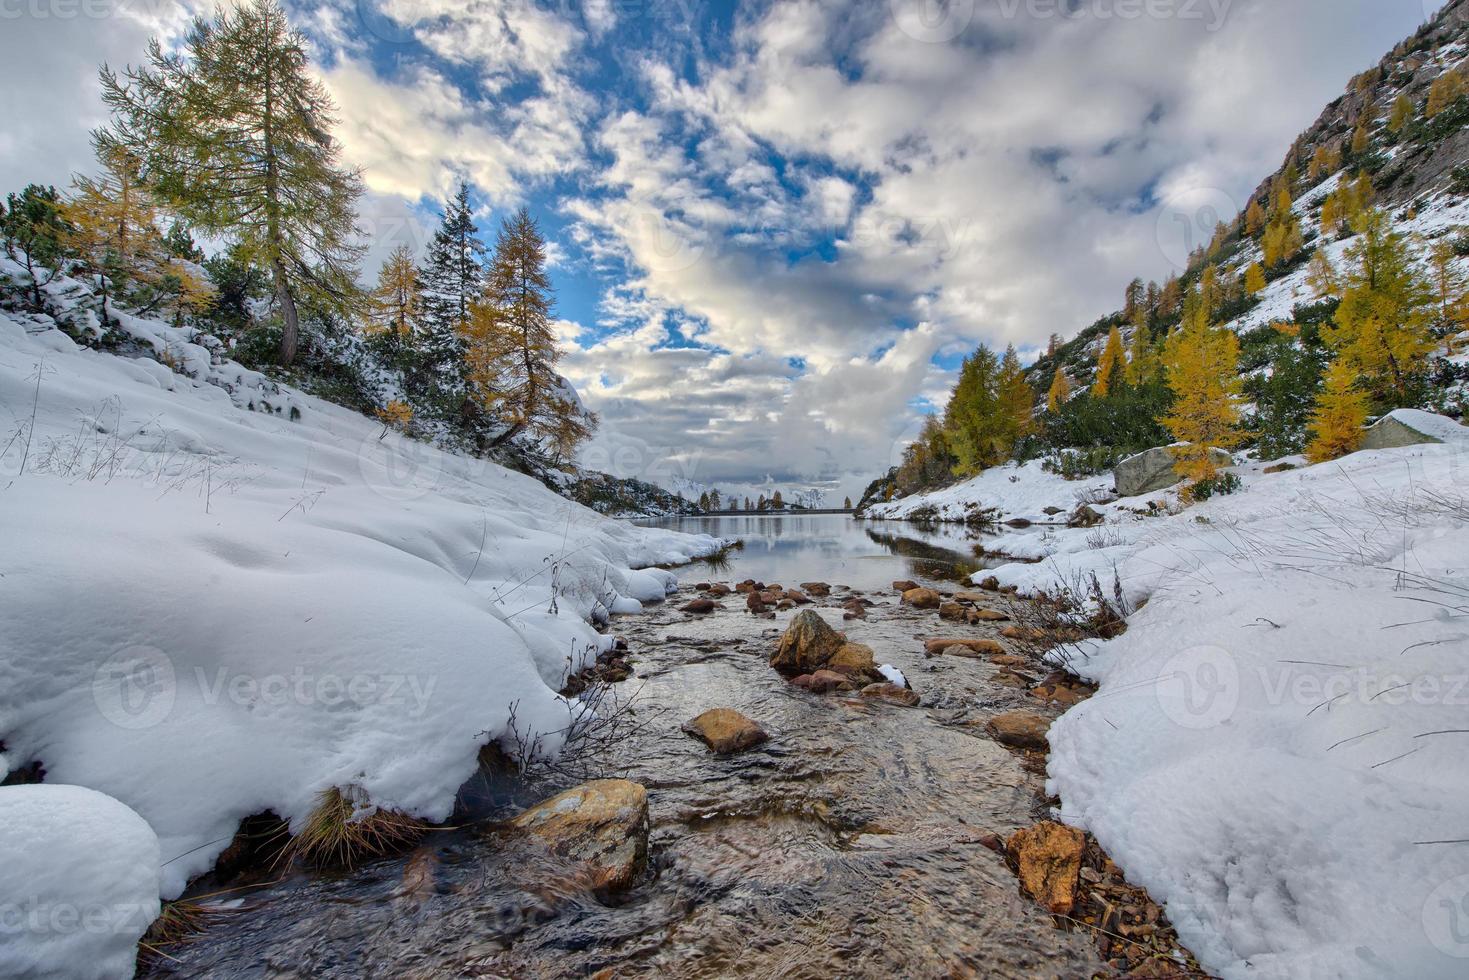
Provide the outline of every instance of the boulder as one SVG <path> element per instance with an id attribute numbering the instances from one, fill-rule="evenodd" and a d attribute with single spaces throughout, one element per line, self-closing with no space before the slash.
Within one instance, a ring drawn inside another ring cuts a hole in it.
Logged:
<path id="1" fill-rule="evenodd" d="M 794 616 L 780 640 L 777 651 L 771 659 L 770 665 L 783 673 L 793 675 L 813 673 L 826 666 L 832 657 L 845 643 L 845 638 L 834 630 L 813 610 L 803 610 Z"/>
<path id="2" fill-rule="evenodd" d="M 1158 447 L 1125 459 L 1118 463 L 1114 471 L 1117 493 L 1122 497 L 1131 497 L 1163 490 L 1178 484 L 1183 479 L 1174 471 L 1175 461 L 1174 450 L 1170 447 Z M 1210 452 L 1217 467 L 1225 468 L 1233 465 L 1233 459 L 1226 451 L 1211 448 Z"/>
<path id="3" fill-rule="evenodd" d="M 801 584 L 801 589 L 811 596 L 817 598 L 825 598 L 831 595 L 831 587 L 827 583 L 819 582 L 807 582 Z"/>
<path id="4" fill-rule="evenodd" d="M 616 890 L 629 886 L 645 866 L 648 852 L 649 818 L 646 790 L 642 785 L 625 780 L 611 779 L 589 782 L 554 797 L 522 813 L 510 822 L 510 826 L 542 838 L 557 854 L 586 864 L 595 889 Z"/>
<path id="5" fill-rule="evenodd" d="M 1083 832 L 1075 828 L 1048 821 L 1014 832 L 1006 842 L 1007 854 L 1016 867 L 1023 890 L 1054 914 L 1068 915 L 1074 908 L 1085 841 Z"/>
<path id="6" fill-rule="evenodd" d="M 1006 652 L 1002 644 L 995 640 L 979 638 L 936 638 L 925 641 L 925 653 L 930 656 L 941 654 L 958 655 L 975 658 L 985 655 L 1002 654 Z M 956 646 L 964 652 L 957 654 L 951 651 Z"/>
<path id="7" fill-rule="evenodd" d="M 999 591 L 1000 585 L 996 576 L 988 576 L 979 583 L 979 589 L 992 592 Z"/>
<path id="8" fill-rule="evenodd" d="M 711 599 L 704 597 L 700 597 L 693 600 L 681 608 L 681 611 L 697 614 L 705 614 L 712 613 L 721 607 Z"/>
<path id="9" fill-rule="evenodd" d="M 919 587 L 902 592 L 902 602 L 918 609 L 938 609 L 943 601 L 942 596 L 935 590 Z"/>
<path id="10" fill-rule="evenodd" d="M 1050 726 L 1050 720 L 1033 712 L 1021 711 L 1012 711 L 992 717 L 984 727 L 994 739 L 1002 744 L 1023 749 L 1044 751 L 1048 748 L 1047 733 Z"/>
<path id="11" fill-rule="evenodd" d="M 1272 475 L 1295 470 L 1297 466 L 1288 462 L 1282 462 L 1267 466 L 1261 472 L 1266 475 Z"/>
<path id="12" fill-rule="evenodd" d="M 883 682 L 870 684 L 862 688 L 860 694 L 863 699 L 874 699 L 905 707 L 918 707 L 921 702 L 920 696 L 912 690 L 890 682 Z"/>
<path id="13" fill-rule="evenodd" d="M 1379 450 L 1429 444 L 1439 444 L 1462 433 L 1462 438 L 1469 439 L 1469 430 L 1458 425 L 1448 418 L 1417 410 L 1399 410 L 1388 414 L 1366 429 L 1360 448 L 1364 450 Z"/>
<path id="14" fill-rule="evenodd" d="M 957 602 L 942 602 L 939 607 L 939 616 L 943 619 L 962 622 L 967 621 L 970 610 L 965 606 Z"/>
<path id="15" fill-rule="evenodd" d="M 919 588 L 920 586 L 915 582 L 908 580 L 893 581 L 893 589 L 900 593 L 905 593 Z"/>
<path id="16" fill-rule="evenodd" d="M 705 712 L 680 726 L 682 731 L 701 740 L 715 753 L 730 754 L 746 750 L 767 740 L 768 736 L 760 725 L 739 712 L 729 708 L 716 708 Z"/>
<path id="17" fill-rule="evenodd" d="M 709 595 L 717 597 L 724 597 L 730 595 L 733 590 L 728 586 L 722 583 L 716 583 L 711 586 L 709 590 Z"/>
<path id="18" fill-rule="evenodd" d="M 1104 522 L 1105 518 L 1091 506 L 1083 504 L 1076 509 L 1068 520 L 1068 526 L 1072 528 L 1089 528 L 1099 525 Z"/>
<path id="19" fill-rule="evenodd" d="M 823 694 L 835 691 L 848 691 L 855 690 L 856 686 L 847 675 L 826 669 L 821 669 L 812 673 L 806 683 L 802 685 L 814 693 Z"/>
<path id="20" fill-rule="evenodd" d="M 763 613 L 766 607 L 760 593 L 752 592 L 748 594 L 746 602 L 747 610 L 753 613 Z"/>
<path id="21" fill-rule="evenodd" d="M 993 609 L 984 608 L 980 609 L 971 610 L 970 615 L 971 621 L 978 622 L 1004 622 L 1008 621 L 1012 618 L 1007 614 Z"/>
<path id="22" fill-rule="evenodd" d="M 848 642 L 843 644 L 832 656 L 826 664 L 827 669 L 844 675 L 864 677 L 877 677 L 874 651 L 866 645 Z"/>
<path id="23" fill-rule="evenodd" d="M 784 593 L 784 598 L 796 605 L 804 605 L 809 604 L 813 601 L 800 591 L 792 589 L 787 589 Z"/>

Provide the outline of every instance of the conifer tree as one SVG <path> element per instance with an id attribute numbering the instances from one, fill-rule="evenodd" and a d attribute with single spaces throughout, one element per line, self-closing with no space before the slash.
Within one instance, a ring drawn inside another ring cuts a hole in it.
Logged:
<path id="1" fill-rule="evenodd" d="M 476 401 L 505 426 L 494 442 L 500 445 L 524 431 L 549 443 L 559 455 L 568 455 L 590 435 L 596 418 L 584 409 L 554 369 L 561 356 L 552 329 L 553 290 L 545 270 L 546 245 L 538 227 L 524 207 L 502 222 L 486 281 L 484 297 L 471 308 L 470 321 L 465 330 L 469 376 Z"/>
<path id="2" fill-rule="evenodd" d="M 472 310 L 483 289 L 488 250 L 479 237 L 469 201 L 469 187 L 461 182 L 452 200 L 446 205 L 442 221 L 427 251 L 426 261 L 419 278 L 423 298 L 424 360 L 435 385 L 446 390 L 447 400 L 452 401 L 465 380 L 465 357 L 463 335 L 468 327 Z"/>
<path id="3" fill-rule="evenodd" d="M 367 327 L 369 333 L 385 336 L 395 351 L 412 345 L 416 339 L 422 314 L 422 298 L 417 267 L 414 262 L 411 247 L 401 244 L 388 257 L 379 271 L 377 285 L 371 295 Z"/>
<path id="4" fill-rule="evenodd" d="M 1305 452 L 1310 462 L 1319 464 L 1357 451 L 1364 435 L 1363 428 L 1367 415 L 1367 396 L 1358 388 L 1356 372 L 1344 358 L 1338 356 L 1329 367 L 1310 422 L 1311 438 Z"/>
<path id="5" fill-rule="evenodd" d="M 186 316 L 202 314 L 213 306 L 217 295 L 215 286 L 196 271 L 196 265 L 179 258 L 167 258 L 161 266 L 156 284 L 158 290 L 154 301 L 172 314 L 171 319 L 175 327 L 183 326 Z"/>
<path id="6" fill-rule="evenodd" d="M 1375 209 L 1364 212 L 1354 227 L 1360 237 L 1346 252 L 1353 265 L 1344 276 L 1342 301 L 1332 324 L 1322 335 L 1344 367 L 1361 380 L 1369 394 L 1389 408 L 1411 405 L 1414 386 L 1424 371 L 1435 341 L 1429 328 L 1433 307 L 1432 289 L 1415 271 L 1406 238 L 1393 230 L 1386 215 Z"/>
<path id="7" fill-rule="evenodd" d="M 1010 448 L 1006 440 L 1007 425 L 999 405 L 998 382 L 1001 364 L 994 354 L 982 345 L 963 362 L 959 378 L 945 411 L 943 427 L 949 449 L 955 459 L 954 472 L 961 476 L 972 476 L 1001 461 Z"/>
<path id="8" fill-rule="evenodd" d="M 1007 451 L 1033 431 L 1034 425 L 1033 415 L 1035 400 L 1034 393 L 1024 379 L 1024 372 L 1014 345 L 1009 345 L 1002 359 L 998 381 L 999 407 L 1006 422 L 1004 437 L 1008 443 Z"/>
<path id="9" fill-rule="evenodd" d="M 1387 124 L 1388 130 L 1394 134 L 1399 134 L 1412 120 L 1416 111 L 1413 101 L 1405 94 L 1400 94 L 1395 102 Z"/>
<path id="10" fill-rule="evenodd" d="M 1351 147 L 1353 157 L 1360 157 L 1369 151 L 1371 143 L 1370 131 L 1366 119 L 1354 131 Z"/>
<path id="11" fill-rule="evenodd" d="M 1308 270 L 1307 281 L 1317 299 L 1322 299 L 1339 294 L 1341 286 L 1340 276 L 1324 249 L 1318 249 L 1313 256 Z"/>
<path id="12" fill-rule="evenodd" d="M 25 267 L 33 309 L 40 310 L 43 304 L 41 289 L 59 274 L 65 250 L 64 241 L 68 232 L 66 221 L 62 216 L 61 201 L 54 187 L 32 184 L 25 187 L 20 194 L 9 193 L 0 223 L 8 256 Z"/>
<path id="13" fill-rule="evenodd" d="M 63 219 L 71 226 L 65 238 L 66 247 L 79 257 L 84 267 L 96 278 L 102 301 L 102 319 L 104 326 L 111 322 L 107 309 L 113 288 L 140 281 L 161 282 L 161 268 L 166 258 L 153 204 L 138 180 L 138 163 L 120 148 L 99 148 L 98 157 L 103 169 L 97 177 L 75 176 L 73 197 L 61 206 Z"/>
<path id="14" fill-rule="evenodd" d="M 1326 236 L 1333 236 L 1339 234 L 1345 226 L 1345 216 L 1340 192 L 1332 192 L 1323 201 L 1320 221 L 1321 235 Z"/>
<path id="15" fill-rule="evenodd" d="M 1238 429 L 1241 382 L 1238 376 L 1238 338 L 1231 330 L 1211 323 L 1209 298 L 1204 288 L 1186 298 L 1184 318 L 1165 344 L 1165 361 L 1168 384 L 1176 397 L 1171 412 L 1161 420 L 1177 441 L 1188 444 L 1175 451 L 1176 471 L 1186 479 L 1197 481 L 1213 478 L 1218 473 L 1210 453 L 1211 448 L 1230 449 L 1241 441 Z"/>
<path id="16" fill-rule="evenodd" d="M 1272 344 L 1274 351 L 1268 372 L 1253 377 L 1245 383 L 1256 404 L 1255 423 L 1259 433 L 1258 452 L 1261 459 L 1274 459 L 1301 452 L 1307 443 L 1307 428 L 1316 399 L 1325 360 L 1319 347 L 1297 342 L 1301 332 L 1295 324 L 1278 323 L 1273 325 L 1280 338 Z"/>
<path id="17" fill-rule="evenodd" d="M 1466 86 L 1464 76 L 1456 69 L 1449 69 L 1439 76 L 1430 87 L 1425 114 L 1428 119 L 1432 119 L 1440 114 L 1459 98 L 1466 94 Z"/>
<path id="18" fill-rule="evenodd" d="M 1244 288 L 1247 293 L 1251 295 L 1257 294 L 1266 288 L 1267 283 L 1264 268 L 1259 262 L 1250 265 L 1245 273 Z"/>
<path id="19" fill-rule="evenodd" d="M 1157 381 L 1162 370 L 1162 364 L 1157 351 L 1151 339 L 1149 331 L 1145 325 L 1139 324 L 1134 329 L 1129 348 L 1129 355 L 1125 375 L 1127 383 L 1133 387 L 1142 387 Z"/>
<path id="20" fill-rule="evenodd" d="M 1251 237 L 1258 237 L 1264 230 L 1266 223 L 1266 215 L 1258 200 L 1252 199 L 1247 207 L 1245 215 L 1245 225 L 1246 233 Z"/>
<path id="21" fill-rule="evenodd" d="M 120 77 L 104 66 L 101 72 L 104 100 L 114 116 L 111 127 L 96 134 L 100 150 L 122 149 L 141 162 L 143 180 L 189 223 L 240 246 L 239 255 L 271 275 L 283 325 L 278 359 L 287 366 L 294 360 L 299 342 L 298 299 L 322 310 L 349 313 L 357 309 L 356 265 L 362 250 L 355 242 L 355 204 L 362 191 L 360 175 L 339 163 L 339 146 L 330 134 L 335 106 L 310 69 L 306 37 L 291 28 L 277 0 L 250 0 L 221 10 L 212 21 L 197 20 L 185 39 L 183 56 L 165 52 L 157 37 L 149 41 L 147 66 L 127 69 Z"/>
<path id="22" fill-rule="evenodd" d="M 1469 326 L 1469 295 L 1466 291 L 1466 278 L 1457 266 L 1457 256 L 1453 245 L 1447 241 L 1441 240 L 1435 243 L 1429 254 L 1429 278 L 1435 305 L 1434 327 L 1450 338 Z"/>
<path id="23" fill-rule="evenodd" d="M 1105 398 L 1125 380 L 1126 362 L 1122 337 L 1119 327 L 1115 323 L 1109 332 L 1107 340 L 1098 362 L 1097 377 L 1091 391 L 1092 397 Z"/>
<path id="24" fill-rule="evenodd" d="M 1064 369 L 1058 364 L 1047 397 L 1047 410 L 1055 414 L 1069 399 L 1072 391 L 1070 382 L 1065 373 Z"/>

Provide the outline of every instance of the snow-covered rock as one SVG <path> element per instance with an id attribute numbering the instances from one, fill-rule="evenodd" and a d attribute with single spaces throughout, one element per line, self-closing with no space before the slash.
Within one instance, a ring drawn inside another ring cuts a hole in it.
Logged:
<path id="1" fill-rule="evenodd" d="M 407 439 L 358 414 L 265 379 L 166 325 L 123 319 L 130 335 L 157 338 L 156 358 L 131 359 L 78 346 L 58 331 L 0 313 L 0 539 L 0 637 L 0 739 L 6 748 L 0 773 L 40 760 L 50 781 L 87 786 L 117 798 L 148 820 L 162 844 L 164 896 L 175 896 L 223 850 L 243 817 L 269 808 L 299 826 L 322 790 L 355 785 L 375 803 L 429 819 L 444 819 L 482 744 L 508 736 L 512 711 L 519 730 L 555 733 L 566 725 L 569 706 L 556 692 L 567 676 L 614 642 L 591 623 L 664 599 L 677 580 L 658 568 L 717 550 L 719 540 L 615 522 L 555 495 L 534 479 Z M 0 841 L 0 866 L 14 857 Z"/>
<path id="2" fill-rule="evenodd" d="M 159 913 L 160 843 L 147 822 L 125 805 L 101 793 L 70 785 L 32 785 L 0 788 L 0 976 L 64 980 L 109 980 L 133 976 L 138 941 Z"/>

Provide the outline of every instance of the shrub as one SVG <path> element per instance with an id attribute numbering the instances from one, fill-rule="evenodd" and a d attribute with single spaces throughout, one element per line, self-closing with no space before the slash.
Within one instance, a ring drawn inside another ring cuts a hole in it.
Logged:
<path id="1" fill-rule="evenodd" d="M 1207 500 L 1216 495 L 1230 495 L 1242 488 L 1242 481 L 1235 473 L 1223 472 L 1213 477 L 1197 481 L 1188 488 L 1186 492 L 1189 498 L 1195 502 L 1201 502 Z"/>

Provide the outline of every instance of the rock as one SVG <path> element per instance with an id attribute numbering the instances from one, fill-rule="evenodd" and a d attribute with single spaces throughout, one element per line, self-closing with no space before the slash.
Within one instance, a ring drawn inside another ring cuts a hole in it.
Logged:
<path id="1" fill-rule="evenodd" d="M 790 601 L 796 605 L 803 605 L 810 604 L 812 600 L 800 591 L 789 589 L 784 592 L 785 599 Z"/>
<path id="2" fill-rule="evenodd" d="M 1009 625 L 1000 629 L 1000 636 L 1010 639 L 1032 642 L 1043 641 L 1046 637 L 1045 631 L 1034 627 L 1026 627 L 1015 625 Z"/>
<path id="3" fill-rule="evenodd" d="M 968 616 L 970 611 L 967 607 L 957 602 L 945 602 L 940 604 L 939 609 L 939 616 L 944 619 L 963 622 L 968 620 Z"/>
<path id="4" fill-rule="evenodd" d="M 1055 516 L 1064 513 L 1064 509 L 1052 506 L 1044 508 L 1043 513 L 1049 516 Z"/>
<path id="5" fill-rule="evenodd" d="M 1054 914 L 1068 915 L 1074 908 L 1085 841 L 1084 834 L 1078 829 L 1047 821 L 1015 832 L 1007 841 L 1007 854 L 1015 864 L 1023 890 Z"/>
<path id="6" fill-rule="evenodd" d="M 1296 469 L 1295 465 L 1287 462 L 1282 462 L 1265 467 L 1262 471 L 1263 474 L 1270 475 L 1291 471 Z"/>
<path id="7" fill-rule="evenodd" d="M 990 601 L 990 596 L 982 592 L 970 591 L 961 591 L 956 593 L 952 597 L 953 601 L 972 605 L 983 603 Z"/>
<path id="8" fill-rule="evenodd" d="M 790 675 L 814 673 L 824 667 L 845 642 L 845 638 L 834 630 L 813 610 L 803 610 L 795 615 L 780 640 L 777 651 L 769 663 L 777 670 Z"/>
<path id="9" fill-rule="evenodd" d="M 1083 504 L 1076 509 L 1068 520 L 1068 526 L 1072 528 L 1088 528 L 1103 524 L 1105 517 L 1088 505 Z"/>
<path id="10" fill-rule="evenodd" d="M 1032 522 L 1024 518 L 1011 518 L 1004 523 L 1008 526 L 1017 529 L 1024 529 L 1032 526 Z"/>
<path id="11" fill-rule="evenodd" d="M 977 638 L 935 638 L 925 641 L 925 653 L 930 656 L 940 654 L 959 655 L 976 658 L 982 655 L 1004 654 L 1006 650 L 997 640 Z M 959 647 L 966 651 L 962 654 L 954 654 L 949 651 L 954 647 Z"/>
<path id="12" fill-rule="evenodd" d="M 758 591 L 756 584 L 751 580 L 747 580 L 739 583 L 735 586 L 735 590 L 740 593 L 752 593 Z"/>
<path id="13" fill-rule="evenodd" d="M 768 736 L 760 725 L 739 712 L 729 708 L 717 708 L 707 711 L 682 725 L 681 730 L 701 740 L 714 752 L 721 754 L 730 754 L 743 751 L 767 740 Z"/>
<path id="14" fill-rule="evenodd" d="M 824 598 L 829 597 L 832 591 L 830 585 L 820 582 L 809 582 L 805 583 L 801 583 L 801 589 L 810 595 L 816 598 Z"/>
<path id="15" fill-rule="evenodd" d="M 684 612 L 698 614 L 707 614 L 716 611 L 720 606 L 712 600 L 706 597 L 701 597 L 693 600 L 680 609 Z"/>
<path id="16" fill-rule="evenodd" d="M 908 707 L 918 707 L 921 702 L 920 696 L 912 690 L 890 682 L 870 684 L 862 688 L 860 694 L 864 699 L 876 699 L 901 706 Z"/>
<path id="17" fill-rule="evenodd" d="M 814 693 L 823 694 L 835 691 L 848 691 L 855 690 L 856 686 L 848 676 L 831 670 L 821 669 L 811 674 L 808 684 L 802 685 Z"/>
<path id="18" fill-rule="evenodd" d="M 997 577 L 993 576 L 988 576 L 979 583 L 979 588 L 986 591 L 995 592 L 999 590 L 1000 586 Z"/>
<path id="19" fill-rule="evenodd" d="M 764 601 L 759 593 L 752 592 L 748 594 L 746 602 L 747 610 L 753 613 L 763 613 L 766 607 Z"/>
<path id="20" fill-rule="evenodd" d="M 832 656 L 826 665 L 827 669 L 844 675 L 864 677 L 877 677 L 874 651 L 866 645 L 848 642 L 843 644 Z"/>
<path id="21" fill-rule="evenodd" d="M 942 596 L 937 592 L 931 589 L 919 587 L 902 592 L 902 602 L 918 609 L 937 609 L 943 602 Z"/>
<path id="22" fill-rule="evenodd" d="M 1122 497 L 1133 497 L 1166 489 L 1179 483 L 1183 479 L 1175 471 L 1175 456 L 1171 447 L 1158 447 L 1125 459 L 1118 463 L 1114 471 L 1117 493 Z M 1210 453 L 1217 467 L 1226 468 L 1233 465 L 1233 459 L 1228 453 L 1218 449 L 1211 449 Z"/>
<path id="23" fill-rule="evenodd" d="M 782 597 L 782 591 L 775 589 L 766 589 L 758 593 L 762 602 L 767 605 L 775 605 L 781 601 Z"/>
<path id="24" fill-rule="evenodd" d="M 1431 415 L 1424 412 L 1396 411 L 1385 416 L 1366 429 L 1360 448 L 1363 451 L 1396 448 L 1427 444 L 1441 444 L 1444 440 L 1428 431 L 1436 427 L 1431 422 L 1446 423 L 1453 428 L 1452 421 L 1444 417 Z M 1412 424 L 1423 416 L 1422 429 Z M 1469 438 L 1469 429 L 1465 429 L 1465 435 Z"/>
<path id="25" fill-rule="evenodd" d="M 971 621 L 982 622 L 1002 622 L 1009 621 L 1011 617 L 1007 614 L 996 610 L 985 608 L 970 611 Z"/>
<path id="26" fill-rule="evenodd" d="M 646 790 L 642 785 L 625 780 L 611 779 L 588 782 L 533 807 L 511 820 L 511 826 L 540 837 L 558 854 L 584 863 L 591 874 L 594 889 L 616 890 L 629 886 L 645 866 L 648 848 L 649 818 Z"/>
<path id="27" fill-rule="evenodd" d="M 905 593 L 921 587 L 915 582 L 906 580 L 893 581 L 893 589 L 900 593 Z"/>
<path id="28" fill-rule="evenodd" d="M 776 605 L 776 609 L 783 611 L 789 610 L 795 607 L 796 603 L 789 599 L 781 599 Z"/>
<path id="29" fill-rule="evenodd" d="M 996 741 L 1013 747 L 1032 750 L 1044 751 L 1048 748 L 1047 733 L 1050 723 L 1049 719 L 1033 712 L 1021 711 L 1012 711 L 991 718 L 985 725 L 986 729 Z"/>
<path id="30" fill-rule="evenodd" d="M 733 590 L 728 586 L 722 583 L 716 583 L 709 588 L 709 595 L 717 597 L 724 597 L 730 595 Z"/>
<path id="31" fill-rule="evenodd" d="M 702 582 L 695 585 L 695 590 L 703 592 L 707 591 L 711 588 L 711 584 L 707 582 Z"/>

